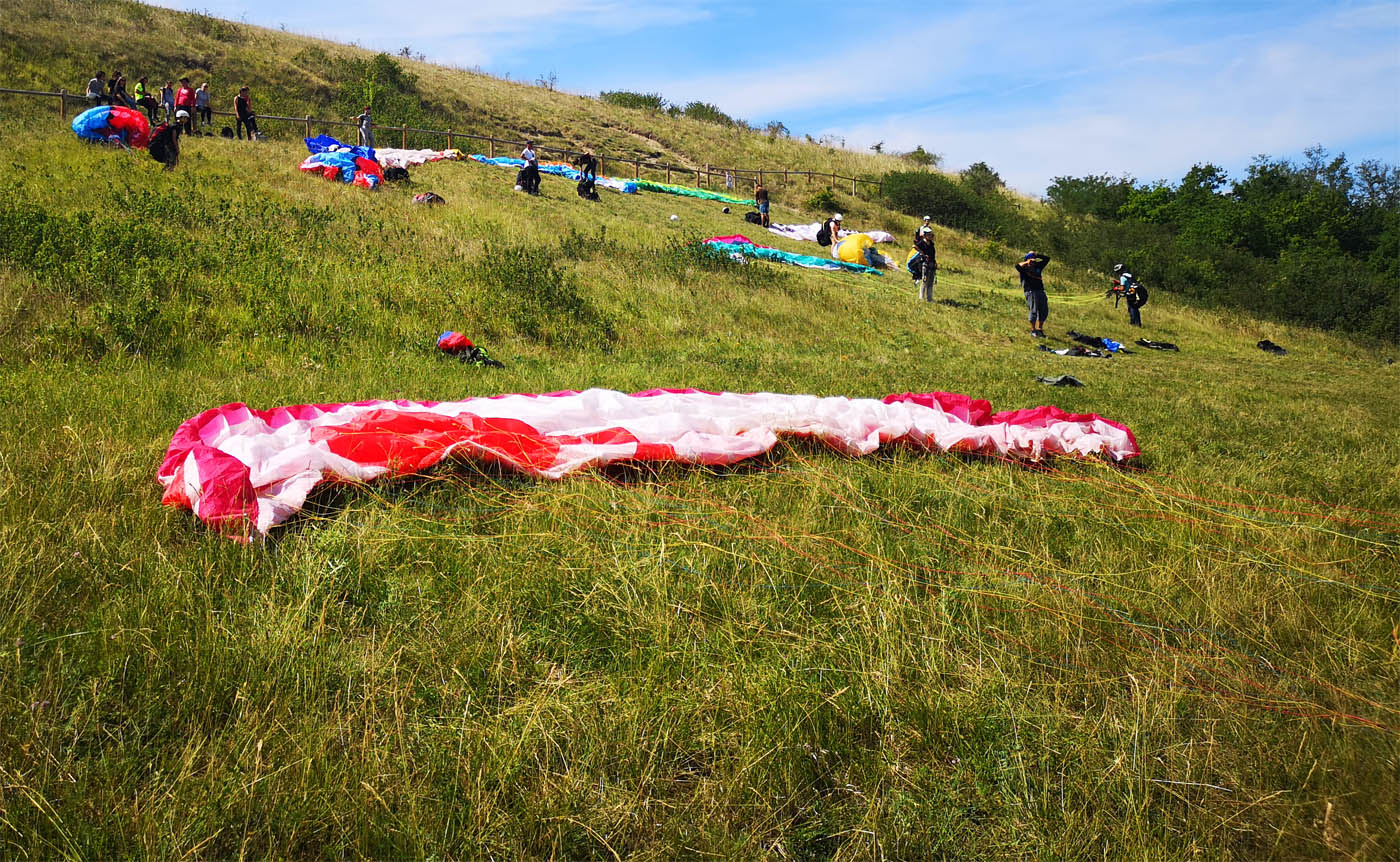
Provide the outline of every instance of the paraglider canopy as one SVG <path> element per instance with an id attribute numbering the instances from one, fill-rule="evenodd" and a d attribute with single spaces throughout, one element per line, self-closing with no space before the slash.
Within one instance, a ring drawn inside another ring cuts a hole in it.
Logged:
<path id="1" fill-rule="evenodd" d="M 76 115 L 72 123 L 73 130 L 80 138 L 101 143 L 113 143 L 130 148 L 146 148 L 150 139 L 150 125 L 145 115 L 139 111 L 121 106 L 96 106 Z"/>

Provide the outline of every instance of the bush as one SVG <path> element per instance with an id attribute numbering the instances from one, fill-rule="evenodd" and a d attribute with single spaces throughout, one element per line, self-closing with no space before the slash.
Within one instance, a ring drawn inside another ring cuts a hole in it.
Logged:
<path id="1" fill-rule="evenodd" d="M 726 114 L 713 104 L 695 101 L 691 101 L 684 108 L 685 117 L 728 127 L 734 127 L 736 123 L 735 119 Z"/>
<path id="2" fill-rule="evenodd" d="M 628 91 L 604 91 L 599 94 L 600 101 L 622 107 L 658 112 L 666 108 L 667 103 L 660 93 L 639 93 Z"/>
<path id="3" fill-rule="evenodd" d="M 840 204 L 831 189 L 820 189 L 808 199 L 805 203 L 807 209 L 825 212 L 835 211 Z"/>

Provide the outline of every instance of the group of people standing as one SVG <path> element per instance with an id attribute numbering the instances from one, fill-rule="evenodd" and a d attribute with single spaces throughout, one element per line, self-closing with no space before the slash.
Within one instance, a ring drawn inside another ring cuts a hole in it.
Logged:
<path id="1" fill-rule="evenodd" d="M 177 127 L 185 134 L 199 134 L 214 122 L 208 81 L 193 88 L 189 77 L 181 77 L 178 82 L 167 81 L 157 90 L 152 88 L 145 76 L 140 77 L 128 92 L 128 80 L 121 71 L 114 71 L 109 79 L 103 71 L 98 71 L 88 83 L 85 95 L 91 106 L 108 105 L 125 107 L 145 112 L 152 126 L 162 121 Z M 256 120 L 251 108 L 248 87 L 242 87 L 235 102 L 238 138 L 246 131 L 250 140 L 257 135 Z"/>

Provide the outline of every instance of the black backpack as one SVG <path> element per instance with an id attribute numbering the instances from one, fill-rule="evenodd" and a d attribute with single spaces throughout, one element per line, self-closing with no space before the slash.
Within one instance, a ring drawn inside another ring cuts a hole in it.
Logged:
<path id="1" fill-rule="evenodd" d="M 1148 301 L 1148 291 L 1142 284 L 1134 280 L 1133 284 L 1129 289 L 1126 296 L 1128 304 L 1132 307 L 1139 308 L 1145 306 Z"/>
<path id="2" fill-rule="evenodd" d="M 759 213 L 751 211 L 744 214 L 744 218 L 746 222 L 753 224 L 761 224 L 761 217 Z"/>
<path id="3" fill-rule="evenodd" d="M 404 181 L 408 181 L 410 177 L 408 170 L 403 167 L 389 167 L 383 170 L 384 179 L 389 182 Z"/>
<path id="4" fill-rule="evenodd" d="M 173 169 L 177 163 L 179 157 L 178 134 L 176 129 L 167 123 L 161 123 L 153 131 L 148 147 L 148 152 L 153 159 L 164 164 L 167 170 Z"/>
<path id="5" fill-rule="evenodd" d="M 827 246 L 831 245 L 832 239 L 830 227 L 830 223 L 826 221 L 818 231 L 816 237 L 817 243 L 822 246 Z"/>

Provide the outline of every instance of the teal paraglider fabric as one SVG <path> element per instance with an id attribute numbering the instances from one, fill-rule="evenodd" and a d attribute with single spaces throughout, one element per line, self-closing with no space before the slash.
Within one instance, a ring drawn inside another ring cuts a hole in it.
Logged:
<path id="1" fill-rule="evenodd" d="M 848 271 L 884 275 L 880 270 L 867 266 L 834 259 L 792 253 L 766 246 L 756 244 L 743 235 L 735 235 L 724 237 L 715 237 L 704 240 L 709 246 L 727 254 L 755 258 L 832 271 Z"/>
<path id="2" fill-rule="evenodd" d="M 635 184 L 639 190 L 657 192 L 717 201 L 744 206 L 754 206 L 756 202 L 752 199 L 743 199 L 701 189 L 656 182 L 642 179 L 637 179 Z"/>

